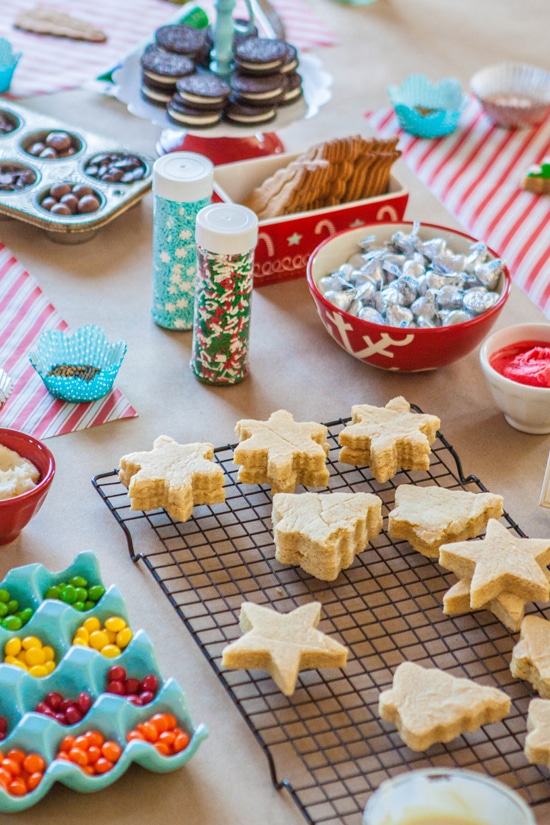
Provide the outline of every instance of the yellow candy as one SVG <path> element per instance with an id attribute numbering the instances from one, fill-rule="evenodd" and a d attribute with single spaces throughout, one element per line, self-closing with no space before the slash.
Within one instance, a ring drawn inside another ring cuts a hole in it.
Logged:
<path id="1" fill-rule="evenodd" d="M 20 651 L 22 647 L 21 641 L 18 637 L 14 637 L 7 641 L 4 650 L 4 654 L 7 656 L 16 656 Z"/>
<path id="2" fill-rule="evenodd" d="M 46 668 L 43 664 L 37 664 L 29 668 L 30 675 L 36 678 L 41 678 L 49 674 Z"/>
<path id="3" fill-rule="evenodd" d="M 11 664 L 26 670 L 28 669 L 24 663 L 16 658 L 15 658 L 13 662 L 11 662 Z"/>
<path id="4" fill-rule="evenodd" d="M 17 664 L 17 665 L 21 664 L 17 657 L 7 655 L 9 656 L 5 656 L 4 661 L 5 663 L 10 664 Z"/>
<path id="5" fill-rule="evenodd" d="M 55 653 L 53 648 L 49 645 L 44 645 L 42 649 L 44 656 L 44 662 L 54 662 L 55 658 Z"/>
<path id="6" fill-rule="evenodd" d="M 121 649 L 116 645 L 110 644 L 106 644 L 101 650 L 101 654 L 108 658 L 115 658 L 121 654 Z"/>
<path id="7" fill-rule="evenodd" d="M 33 636 L 27 636 L 22 639 L 21 645 L 24 650 L 28 650 L 36 648 L 41 648 L 42 644 L 41 640 L 37 637 Z"/>
<path id="8" fill-rule="evenodd" d="M 114 616 L 106 619 L 105 622 L 105 627 L 108 631 L 112 631 L 117 633 L 126 627 L 126 621 L 121 617 Z"/>
<path id="9" fill-rule="evenodd" d="M 55 661 L 51 660 L 49 660 L 45 662 L 43 666 L 46 672 L 46 676 L 53 672 L 56 666 Z"/>
<path id="10" fill-rule="evenodd" d="M 96 617 L 92 616 L 86 619 L 83 624 L 84 629 L 90 634 L 96 630 L 100 630 L 101 626 L 100 620 Z"/>
<path id="11" fill-rule="evenodd" d="M 76 630 L 74 638 L 78 638 L 82 640 L 81 643 L 88 644 L 89 638 L 89 631 L 83 626 L 81 626 Z"/>
<path id="12" fill-rule="evenodd" d="M 102 630 L 96 630 L 91 633 L 89 639 L 89 646 L 96 650 L 102 650 L 105 646 L 109 645 L 109 640 L 108 636 L 106 632 Z"/>
<path id="13" fill-rule="evenodd" d="M 129 627 L 125 627 L 116 634 L 116 645 L 120 648 L 124 648 L 128 645 L 132 638 L 132 632 Z"/>
<path id="14" fill-rule="evenodd" d="M 31 668 L 35 666 L 43 665 L 46 659 L 43 649 L 37 647 L 35 648 L 31 648 L 26 651 L 25 657 L 25 661 L 27 665 Z"/>

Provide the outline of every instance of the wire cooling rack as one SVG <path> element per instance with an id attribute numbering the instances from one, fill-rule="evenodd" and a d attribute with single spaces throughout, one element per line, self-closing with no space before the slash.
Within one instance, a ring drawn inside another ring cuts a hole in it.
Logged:
<path id="1" fill-rule="evenodd" d="M 450 618 L 442 612 L 443 595 L 456 579 L 433 561 L 414 551 L 407 542 L 392 542 L 384 530 L 335 582 L 321 582 L 295 567 L 284 566 L 275 560 L 271 521 L 272 500 L 268 486 L 237 484 L 232 444 L 214 451 L 226 477 L 226 504 L 195 507 L 192 518 L 183 524 L 170 518 L 164 510 L 145 513 L 130 510 L 128 495 L 114 470 L 94 477 L 93 484 L 126 534 L 130 558 L 146 566 L 209 661 L 266 754 L 274 786 L 286 788 L 308 822 L 317 825 L 360 825 L 362 811 L 368 798 L 383 780 L 405 771 L 427 767 L 458 767 L 482 771 L 516 789 L 530 804 L 550 800 L 547 770 L 527 763 L 523 750 L 530 693 L 527 685 L 512 677 L 508 666 L 516 638 L 490 613 L 483 610 Z M 391 687 L 394 669 L 405 659 L 429 665 L 503 689 L 513 701 L 510 714 L 503 720 L 417 754 L 404 745 L 394 727 L 378 718 L 379 692 Z M 319 629 L 350 647 L 346 669 L 302 671 L 293 697 L 285 697 L 266 673 L 257 671 L 227 671 L 220 667 L 222 648 L 241 635 L 238 620 L 241 602 L 250 600 L 286 612 L 313 599 L 323 603 Z M 396 487 L 402 483 L 436 484 L 449 489 L 487 491 L 477 476 L 464 477 L 459 457 L 440 433 L 433 446 L 429 472 L 401 472 L 385 484 L 374 481 L 369 469 L 339 464 L 338 434 L 350 419 L 342 419 L 328 423 L 330 491 L 371 491 L 382 498 L 384 517 L 393 507 Z M 519 536 L 526 535 L 506 512 L 501 521 Z M 136 552 L 134 540 L 137 534 L 147 549 Z M 151 546 L 151 528 L 159 539 Z"/>

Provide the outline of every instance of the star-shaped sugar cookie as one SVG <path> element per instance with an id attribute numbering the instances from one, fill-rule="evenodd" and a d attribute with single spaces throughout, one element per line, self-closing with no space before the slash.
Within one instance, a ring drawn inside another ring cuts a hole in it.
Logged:
<path id="1" fill-rule="evenodd" d="M 221 503 L 225 500 L 223 468 L 214 462 L 213 444 L 200 442 L 180 444 L 168 436 L 162 435 L 155 439 L 152 450 L 130 453 L 121 458 L 119 464 L 119 479 L 128 488 L 132 509 L 145 511 L 164 507 L 170 516 L 184 522 L 191 516 L 194 505 Z"/>
<path id="2" fill-rule="evenodd" d="M 294 693 L 299 671 L 316 668 L 343 668 L 347 663 L 348 648 L 315 629 L 320 619 L 321 603 L 312 602 L 297 608 L 286 614 L 249 602 L 241 604 L 240 625 L 244 635 L 222 650 L 222 666 L 232 669 L 257 669 L 267 671 L 284 694 L 289 696 Z"/>
<path id="3" fill-rule="evenodd" d="M 312 493 L 299 494 L 279 493 L 274 495 L 272 519 L 277 560 L 282 563 L 300 566 L 304 571 L 321 580 L 334 581 L 342 570 L 351 566 L 355 558 L 382 529 L 381 499 L 374 494 L 358 492 L 326 493 Z"/>
<path id="4" fill-rule="evenodd" d="M 503 512 L 503 497 L 490 493 L 475 493 L 462 490 L 449 489 L 434 485 L 426 487 L 412 484 L 405 484 L 397 487 L 395 497 L 395 506 L 389 515 L 388 530 L 391 540 L 402 539 L 407 541 L 419 552 L 427 557 L 438 558 L 440 546 L 445 543 L 464 540 L 477 536 L 484 530 L 490 518 L 500 518 Z"/>
<path id="5" fill-rule="evenodd" d="M 391 400 L 382 408 L 365 404 L 352 406 L 352 423 L 344 428 L 339 435 L 339 442 L 342 448 L 340 452 L 339 459 L 342 463 L 369 466 L 375 479 L 380 482 L 384 482 L 393 477 L 400 469 L 411 470 L 427 470 L 429 466 L 431 448 L 441 421 L 434 415 L 414 413 L 410 411 L 410 405 L 402 396 Z"/>
<path id="6" fill-rule="evenodd" d="M 550 769 L 550 703 L 547 699 L 533 698 L 529 704 L 527 723 L 527 728 L 528 732 L 525 740 L 524 751 L 527 759 L 531 764 L 544 765 Z"/>
<path id="7" fill-rule="evenodd" d="M 512 593 L 504 591 L 486 604 L 481 608 L 489 611 L 512 632 L 519 632 L 524 616 L 526 601 Z M 443 610 L 446 615 L 456 615 L 473 611 L 470 602 L 470 594 L 471 580 L 461 579 L 452 586 L 445 594 L 443 598 Z"/>
<path id="8" fill-rule="evenodd" d="M 413 662 L 403 662 L 395 670 L 392 688 L 381 693 L 379 699 L 379 712 L 382 719 L 395 724 L 404 743 L 414 751 L 424 751 L 436 742 L 448 742 L 466 732 L 471 732 L 483 725 L 499 721 L 509 713 L 511 701 L 505 693 L 495 688 L 477 684 L 470 679 L 457 677 L 435 668 L 425 668 Z"/>
<path id="9" fill-rule="evenodd" d="M 440 546 L 439 562 L 442 566 L 452 571 L 461 579 L 470 579 L 470 606 L 474 609 L 480 608 L 504 592 L 510 592 L 526 601 L 547 601 L 550 597 L 550 584 L 544 570 L 550 561 L 550 539 L 534 539 L 522 538 L 512 533 L 496 519 L 491 519 L 488 523 L 485 537 L 480 540 L 456 542 Z"/>
<path id="10" fill-rule="evenodd" d="M 329 473 L 326 463 L 329 447 L 327 441 L 327 429 L 324 425 L 313 422 L 295 422 L 291 413 L 285 410 L 278 410 L 270 415 L 269 420 L 241 420 L 237 422 L 235 430 L 240 440 L 234 451 L 234 461 L 239 467 L 238 481 L 249 484 L 270 484 L 272 493 L 285 492 L 294 492 L 297 485 L 317 487 L 326 486 L 329 478 Z"/>
<path id="11" fill-rule="evenodd" d="M 520 641 L 513 647 L 510 669 L 513 676 L 531 684 L 541 697 L 550 699 L 550 621 L 536 615 L 527 615 L 521 624 Z"/>

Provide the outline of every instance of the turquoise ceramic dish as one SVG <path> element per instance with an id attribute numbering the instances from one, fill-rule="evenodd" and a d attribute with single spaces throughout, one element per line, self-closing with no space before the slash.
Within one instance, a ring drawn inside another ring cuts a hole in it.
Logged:
<path id="1" fill-rule="evenodd" d="M 111 390 L 127 350 L 127 343 L 121 340 L 110 344 L 104 331 L 98 325 L 85 325 L 72 334 L 61 330 L 46 330 L 39 338 L 36 352 L 29 353 L 29 359 L 51 394 L 58 399 L 73 402 L 88 402 L 103 397 Z M 80 374 L 69 375 L 71 367 L 81 368 Z"/>
<path id="2" fill-rule="evenodd" d="M 78 792 L 88 793 L 102 790 L 117 781 L 133 762 L 152 772 L 163 773 L 180 768 L 192 757 L 207 734 L 206 726 L 193 724 L 184 694 L 175 679 L 162 677 L 151 640 L 143 630 L 138 630 L 120 656 L 108 658 L 91 648 L 71 644 L 74 632 L 88 616 L 97 616 L 102 623 L 109 616 L 117 615 L 127 619 L 127 609 L 116 586 L 110 586 L 92 610 L 81 612 L 58 600 L 43 598 L 43 594 L 51 585 L 77 575 L 98 583 L 102 580 L 94 553 L 83 552 L 64 571 L 53 573 L 40 564 L 33 564 L 11 570 L 0 585 L 35 607 L 34 614 L 24 628 L 14 633 L 0 629 L 1 651 L 9 638 L 33 635 L 54 647 L 57 665 L 52 673 L 39 679 L 20 668 L 0 661 L 0 713 L 8 722 L 8 734 L 0 746 L 4 752 L 14 747 L 41 754 L 47 765 L 42 780 L 36 789 L 24 796 L 11 796 L 0 785 L 0 812 L 11 813 L 29 808 L 42 799 L 57 781 Z M 76 736 L 89 730 L 99 730 L 107 739 L 116 740 L 124 750 L 111 772 L 91 777 L 75 764 L 55 758 L 62 741 L 67 734 Z M 126 739 L 128 732 L 157 713 L 172 713 L 190 739 L 189 746 L 173 756 L 163 756 L 149 742 Z M 149 674 L 157 676 L 159 688 L 153 701 L 143 706 L 134 705 L 126 697 L 105 693 L 108 670 L 115 664 L 124 666 L 128 676 L 140 679 Z M 77 725 L 65 725 L 33 710 L 49 691 L 56 691 L 67 697 L 77 696 L 83 689 L 94 699 L 90 710 Z"/>
<path id="3" fill-rule="evenodd" d="M 401 127 L 408 133 L 418 137 L 435 138 L 450 134 L 456 129 L 462 112 L 466 104 L 466 98 L 462 92 L 459 81 L 449 77 L 434 85 L 427 76 L 419 74 L 408 76 L 400 86 L 390 85 L 387 90 L 390 101 L 395 111 Z"/>

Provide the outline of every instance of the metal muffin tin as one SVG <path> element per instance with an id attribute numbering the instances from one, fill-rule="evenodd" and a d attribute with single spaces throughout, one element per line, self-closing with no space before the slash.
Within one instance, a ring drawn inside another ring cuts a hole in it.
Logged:
<path id="1" fill-rule="evenodd" d="M 32 170 L 36 177 L 34 182 L 22 189 L 13 191 L 0 190 L 0 215 L 24 221 L 45 230 L 51 239 L 64 243 L 78 243 L 89 239 L 103 226 L 142 199 L 152 185 L 152 168 L 154 159 L 93 133 L 72 127 L 64 122 L 35 113 L 10 101 L 0 101 L 0 115 L 17 124 L 11 132 L 0 134 L 0 169 L 5 164 L 19 168 L 24 167 Z M 92 188 L 100 200 L 100 208 L 94 212 L 67 216 L 52 214 L 39 205 L 47 190 L 56 183 L 85 184 Z M 85 168 L 93 157 L 104 153 L 118 153 L 137 157 L 143 162 L 145 173 L 142 179 L 127 183 L 118 182 L 108 183 L 86 174 Z M 76 152 L 68 157 L 45 159 L 31 155 L 25 149 L 42 134 L 46 134 L 52 131 L 67 132 L 72 138 Z"/>

